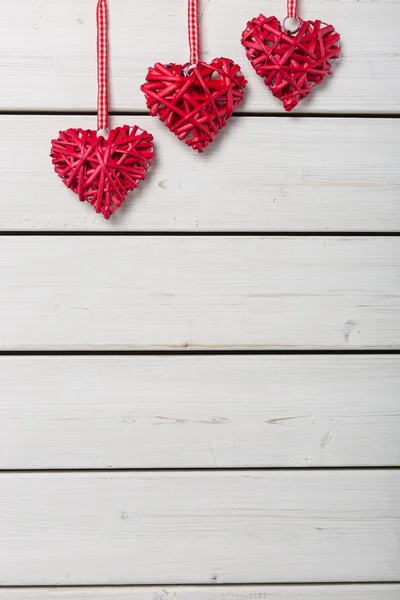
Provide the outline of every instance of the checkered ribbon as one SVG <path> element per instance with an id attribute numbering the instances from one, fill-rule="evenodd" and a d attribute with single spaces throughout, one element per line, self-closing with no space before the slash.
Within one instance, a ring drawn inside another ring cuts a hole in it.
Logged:
<path id="1" fill-rule="evenodd" d="M 107 5 L 106 0 L 98 0 L 96 13 L 97 21 L 97 69 L 98 89 L 97 112 L 97 120 L 98 130 L 107 129 L 108 125 L 108 46 L 107 23 Z"/>
<path id="2" fill-rule="evenodd" d="M 198 0 L 188 0 L 188 34 L 189 38 L 190 58 L 190 64 L 195 65 L 199 62 L 200 58 L 199 41 L 199 25 L 198 4 Z"/>
<path id="3" fill-rule="evenodd" d="M 297 16 L 297 0 L 287 0 L 287 17 L 292 18 L 298 17 Z"/>

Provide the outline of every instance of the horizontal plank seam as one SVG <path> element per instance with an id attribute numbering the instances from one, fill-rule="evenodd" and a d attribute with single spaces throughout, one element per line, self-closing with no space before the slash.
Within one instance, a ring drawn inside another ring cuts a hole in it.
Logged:
<path id="1" fill-rule="evenodd" d="M 322 237 L 326 238 L 335 237 L 356 238 L 387 237 L 400 237 L 399 231 L 349 231 L 289 231 L 285 230 L 279 231 L 197 231 L 160 231 L 156 230 L 138 231 L 92 231 L 88 230 L 78 231 L 64 231 L 54 230 L 50 231 L 42 230 L 32 231 L 22 230 L 0 231 L 0 237 L 294 237 Z"/>
<path id="2" fill-rule="evenodd" d="M 224 350 L 193 350 L 189 349 L 163 350 L 60 350 L 0 350 L 0 357 L 39 356 L 130 356 L 235 356 L 250 356 L 254 355 L 271 356 L 288 356 L 339 355 L 400 355 L 400 348 L 398 349 L 291 349 L 285 350 L 281 349 L 277 350 L 236 350 L 232 349 Z"/>
<path id="3" fill-rule="evenodd" d="M 272 582 L 262 583 L 242 583 L 198 584 L 194 583 L 190 584 L 185 583 L 151 584 L 95 584 L 68 585 L 63 584 L 62 586 L 54 585 L 0 585 L 0 590 L 17 590 L 21 589 L 26 591 L 33 590 L 42 590 L 83 589 L 109 589 L 128 588 L 141 589 L 158 588 L 162 587 L 167 588 L 175 587 L 182 588 L 210 589 L 211 588 L 217 589 L 231 587 L 249 587 L 253 588 L 262 586 L 269 587 L 282 587 L 286 588 L 297 587 L 349 586 L 370 586 L 374 585 L 391 586 L 400 585 L 400 581 L 396 580 L 390 581 L 382 580 L 384 581 L 362 581 L 358 582 L 350 581 L 332 582 L 328 581 L 320 582 L 280 582 L 276 583 Z"/>
<path id="4" fill-rule="evenodd" d="M 297 472 L 316 471 L 320 472 L 333 471 L 341 472 L 346 471 L 396 471 L 400 470 L 400 465 L 396 466 L 391 465 L 389 466 L 333 466 L 277 467 L 221 467 L 223 468 L 216 467 L 170 468 L 172 467 L 160 468 L 80 468 L 40 469 L 0 469 L 0 476 L 7 476 L 17 474 L 30 474 L 34 475 L 43 474 L 67 474 L 90 473 L 107 473 L 111 474 L 120 473 L 142 474 L 147 473 L 175 473 L 179 474 L 184 473 L 211 473 L 215 472 L 220 473 L 253 472 Z"/>
<path id="5" fill-rule="evenodd" d="M 256 111 L 252 112 L 246 111 L 234 113 L 234 117 L 243 118 L 249 117 L 268 118 L 285 118 L 289 119 L 298 118 L 330 118 L 335 119 L 339 118 L 358 119 L 400 119 L 400 113 L 396 112 L 389 112 L 381 113 L 377 112 L 363 113 L 356 112 L 340 113 L 333 113 L 317 112 L 313 113 L 303 112 L 290 113 L 278 112 L 262 112 Z M 0 115 L 35 116 L 97 116 L 96 111 L 92 110 L 26 110 L 4 109 L 0 109 Z M 114 111 L 109 113 L 110 116 L 138 116 L 136 117 L 150 116 L 147 111 Z"/>

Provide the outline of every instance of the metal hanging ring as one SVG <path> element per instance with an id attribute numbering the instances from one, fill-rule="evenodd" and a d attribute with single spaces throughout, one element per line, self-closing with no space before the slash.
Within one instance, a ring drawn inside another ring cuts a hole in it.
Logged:
<path id="1" fill-rule="evenodd" d="M 301 23 L 300 19 L 296 16 L 297 17 L 287 17 L 283 20 L 282 25 L 282 29 L 288 34 L 293 35 L 298 32 L 299 28 L 300 30 Z M 286 22 L 290 19 L 296 22 L 295 26 L 291 29 L 290 29 L 286 26 Z"/>

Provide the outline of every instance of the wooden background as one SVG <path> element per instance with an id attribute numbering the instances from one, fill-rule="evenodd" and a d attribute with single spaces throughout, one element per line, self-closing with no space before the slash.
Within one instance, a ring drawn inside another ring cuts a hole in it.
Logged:
<path id="1" fill-rule="evenodd" d="M 288 116 L 251 69 L 239 41 L 247 20 L 262 12 L 284 17 L 284 1 L 200 0 L 203 58 L 227 55 L 240 63 L 249 82 L 245 103 L 215 143 L 201 157 L 179 142 L 158 120 L 148 117 L 140 87 L 149 64 L 187 60 L 186 0 L 109 0 L 113 125 L 135 122 L 154 133 L 158 154 L 146 182 L 108 223 L 78 201 L 53 173 L 48 154 L 51 139 L 68 126 L 96 127 L 95 0 L 12 0 L 0 9 L 0 600 L 398 600 L 400 596 L 400 262 L 399 127 L 400 57 L 398 38 L 399 0 L 303 0 L 300 16 L 332 22 L 342 35 L 342 57 L 332 77 Z"/>

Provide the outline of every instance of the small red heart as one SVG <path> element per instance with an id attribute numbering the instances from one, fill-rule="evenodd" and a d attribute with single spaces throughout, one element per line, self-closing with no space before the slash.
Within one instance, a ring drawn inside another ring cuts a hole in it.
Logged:
<path id="1" fill-rule="evenodd" d="M 290 111 L 303 99 L 309 95 L 314 87 L 322 82 L 326 75 L 331 74 L 332 63 L 339 57 L 340 51 L 339 41 L 340 37 L 332 25 L 325 24 L 318 20 L 314 21 L 303 21 L 299 19 L 300 26 L 298 31 L 294 36 L 285 32 L 277 18 L 260 15 L 249 22 L 242 36 L 242 43 L 246 50 L 246 54 L 257 74 L 263 77 L 265 85 L 270 89 L 274 96 L 280 99 L 283 103 L 285 110 Z"/>
<path id="2" fill-rule="evenodd" d="M 179 139 L 184 141 L 187 145 L 200 152 L 212 142 L 243 99 L 246 81 L 240 71 L 240 66 L 226 58 L 216 58 L 209 64 L 201 61 L 195 66 L 174 64 L 164 65 L 158 62 L 148 70 L 146 81 L 141 88 L 146 97 L 147 106 L 152 116 L 158 116 Z"/>
<path id="3" fill-rule="evenodd" d="M 71 129 L 60 132 L 58 139 L 52 141 L 50 154 L 55 170 L 66 186 L 76 193 L 82 202 L 86 201 L 93 205 L 97 213 L 102 213 L 107 220 L 122 205 L 129 191 L 134 190 L 137 186 L 139 181 L 145 179 L 146 172 L 154 156 L 152 135 L 136 127 L 125 126 L 109 130 L 107 139 L 93 130 Z"/>

